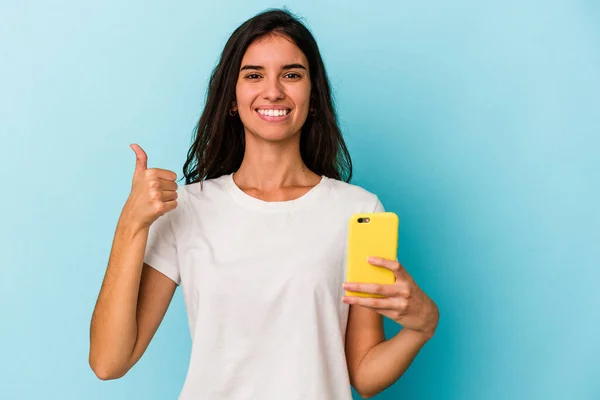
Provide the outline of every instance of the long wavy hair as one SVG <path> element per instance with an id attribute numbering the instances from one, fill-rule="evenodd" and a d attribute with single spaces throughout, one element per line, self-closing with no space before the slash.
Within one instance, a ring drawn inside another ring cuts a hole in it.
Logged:
<path id="1" fill-rule="evenodd" d="M 308 61 L 311 83 L 310 107 L 316 109 L 316 115 L 309 114 L 301 130 L 300 151 L 303 161 L 310 170 L 319 175 L 350 182 L 352 175 L 352 162 L 337 121 L 330 85 L 317 44 L 312 34 L 295 16 L 285 9 L 271 9 L 261 13 L 246 21 L 233 32 L 226 44 L 217 65 L 211 75 L 207 91 L 205 106 L 194 133 L 195 139 L 189 150 L 183 169 L 186 184 L 199 182 L 235 172 L 240 166 L 245 152 L 245 134 L 243 125 L 238 114 L 230 116 L 229 112 L 235 97 L 238 75 L 242 59 L 247 49 L 254 41 L 270 34 L 278 34 L 289 38 L 304 54 Z"/>

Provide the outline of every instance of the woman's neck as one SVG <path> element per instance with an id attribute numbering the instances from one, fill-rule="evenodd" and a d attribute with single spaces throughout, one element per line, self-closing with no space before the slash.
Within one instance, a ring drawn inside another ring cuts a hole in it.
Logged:
<path id="1" fill-rule="evenodd" d="M 253 189 L 263 192 L 268 192 L 291 187 L 312 187 L 319 183 L 321 177 L 308 169 L 302 159 L 299 148 L 299 140 L 290 140 L 285 142 L 275 142 L 259 141 L 250 139 L 246 141 L 246 146 L 243 160 L 238 170 L 234 173 L 236 184 L 243 188 Z"/>

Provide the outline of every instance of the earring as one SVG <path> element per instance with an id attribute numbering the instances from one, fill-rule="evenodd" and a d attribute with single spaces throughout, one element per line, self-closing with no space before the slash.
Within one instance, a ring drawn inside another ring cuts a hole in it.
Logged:
<path id="1" fill-rule="evenodd" d="M 232 109 L 229 110 L 229 115 L 233 117 L 234 116 L 237 114 L 237 111 Z"/>
<path id="2" fill-rule="evenodd" d="M 312 116 L 316 116 L 316 114 L 317 110 L 314 108 L 310 108 L 310 115 Z"/>

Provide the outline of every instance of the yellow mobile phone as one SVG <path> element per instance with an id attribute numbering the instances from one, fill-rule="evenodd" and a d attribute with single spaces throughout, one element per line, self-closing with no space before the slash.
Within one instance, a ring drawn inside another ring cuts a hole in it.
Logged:
<path id="1" fill-rule="evenodd" d="M 348 229 L 347 267 L 346 282 L 392 284 L 396 281 L 393 272 L 386 268 L 368 264 L 367 257 L 372 256 L 381 257 L 393 260 L 397 260 L 399 218 L 394 212 L 379 212 L 377 213 L 365 213 L 355 214 L 350 218 Z M 383 297 L 379 295 L 346 291 L 346 295 L 365 297 Z"/>

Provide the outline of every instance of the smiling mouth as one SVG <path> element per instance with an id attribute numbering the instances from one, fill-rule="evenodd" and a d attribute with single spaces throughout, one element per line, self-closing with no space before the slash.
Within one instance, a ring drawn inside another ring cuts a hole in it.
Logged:
<path id="1" fill-rule="evenodd" d="M 290 113 L 292 111 L 289 109 L 257 109 L 257 112 L 262 115 L 273 117 L 277 117 L 284 116 Z"/>
<path id="2" fill-rule="evenodd" d="M 255 109 L 260 118 L 266 121 L 271 122 L 276 122 L 285 120 L 291 114 L 291 109 Z"/>

